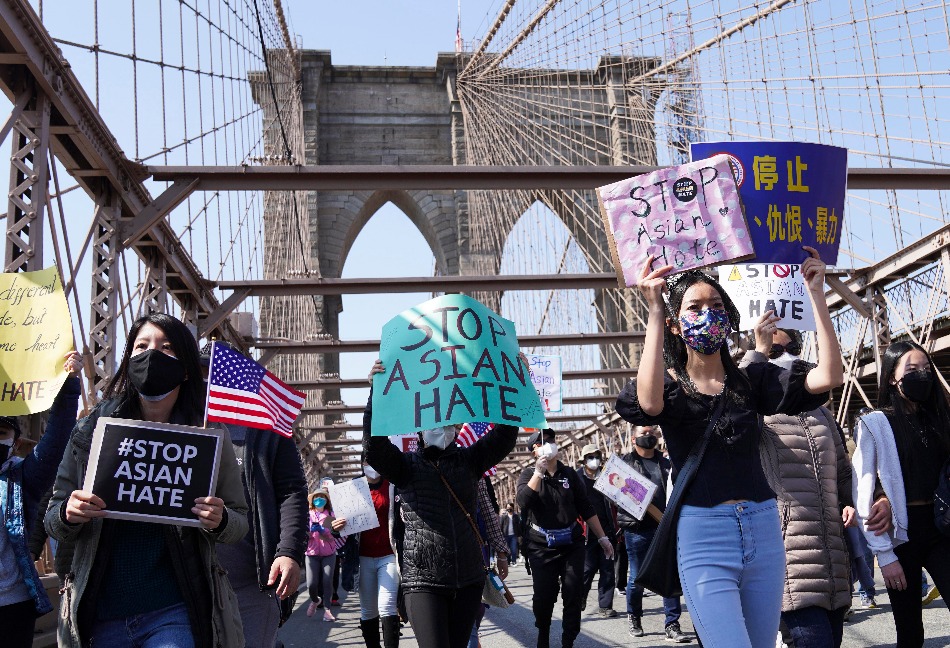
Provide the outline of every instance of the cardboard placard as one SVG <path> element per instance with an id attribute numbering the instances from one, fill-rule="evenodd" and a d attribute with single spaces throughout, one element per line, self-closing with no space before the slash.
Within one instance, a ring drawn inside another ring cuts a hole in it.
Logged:
<path id="1" fill-rule="evenodd" d="M 525 354 L 528 359 L 532 383 L 540 399 L 545 412 L 559 412 L 563 409 L 562 398 L 562 356 L 548 355 Z"/>
<path id="2" fill-rule="evenodd" d="M 828 265 L 836 265 L 844 224 L 844 211 L 847 183 L 847 149 L 828 145 L 795 142 L 750 141 L 742 142 L 691 143 L 691 154 L 694 161 L 717 158 L 724 154 L 729 158 L 745 210 L 756 254 L 755 263 L 801 263 L 804 257 L 802 245 L 814 246 Z"/>
<path id="3" fill-rule="evenodd" d="M 815 331 L 816 327 L 813 308 L 800 266 L 796 264 L 739 264 L 720 266 L 720 282 L 738 308 L 741 320 L 739 330 L 752 330 L 757 322 L 766 311 L 773 310 L 782 319 L 777 323 L 778 327 L 807 331 Z"/>
<path id="4" fill-rule="evenodd" d="M 346 518 L 346 525 L 341 534 L 346 536 L 378 528 L 379 522 L 372 500 L 367 477 L 362 477 L 349 481 L 328 485 L 328 491 L 335 518 Z"/>
<path id="5" fill-rule="evenodd" d="M 612 455 L 605 464 L 599 476 L 595 481 L 594 488 L 602 493 L 617 505 L 632 515 L 638 520 L 642 520 L 658 486 L 635 470 L 634 468 L 623 461 L 616 455 Z"/>
<path id="6" fill-rule="evenodd" d="M 726 156 L 718 156 L 709 159 L 659 170 L 598 188 L 597 193 L 620 286 L 636 286 L 644 264 L 650 254 L 656 257 L 651 265 L 652 270 L 670 264 L 675 272 L 752 258 L 755 254 L 736 184 Z"/>
<path id="7" fill-rule="evenodd" d="M 215 495 L 224 430 L 219 428 L 205 428 L 103 417 L 98 420 L 94 433 L 83 489 L 94 493 L 104 501 L 108 518 L 199 527 L 200 522 L 191 511 L 195 498 Z"/>
<path id="8" fill-rule="evenodd" d="M 464 295 L 452 294 L 432 299 L 402 313 L 384 326 L 381 339 L 380 357 L 387 371 L 373 376 L 373 436 L 401 435 L 456 423 L 481 421 L 519 426 L 547 427 L 539 398 L 531 383 L 529 370 L 519 361 L 519 349 L 514 323 L 501 317 L 473 298 Z"/>
<path id="9" fill-rule="evenodd" d="M 42 412 L 50 408 L 68 374 L 64 369 L 64 357 L 73 347 L 72 324 L 61 281 L 55 266 L 38 271 L 0 274 L 0 370 L 0 416 L 17 416 Z"/>

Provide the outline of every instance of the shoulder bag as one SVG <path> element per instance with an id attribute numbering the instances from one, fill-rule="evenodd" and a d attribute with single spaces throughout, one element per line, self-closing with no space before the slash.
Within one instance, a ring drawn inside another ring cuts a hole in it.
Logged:
<path id="1" fill-rule="evenodd" d="M 726 394 L 723 393 L 702 437 L 695 442 L 682 468 L 677 475 L 674 487 L 659 525 L 635 580 L 637 585 L 668 598 L 677 597 L 683 594 L 678 572 L 677 555 L 677 525 L 683 497 L 698 469 L 717 423 L 721 417 L 725 408 Z"/>
<path id="2" fill-rule="evenodd" d="M 500 577 L 495 569 L 486 563 L 485 568 L 486 578 L 482 594 L 483 603 L 500 608 L 506 608 L 513 604 L 515 599 L 505 583 Z M 461 502 L 437 466 L 432 464 L 446 488 L 456 503 L 465 515 L 473 530 L 480 550 L 486 545 L 472 516 Z M 484 562 L 484 551 L 480 551 Z"/>

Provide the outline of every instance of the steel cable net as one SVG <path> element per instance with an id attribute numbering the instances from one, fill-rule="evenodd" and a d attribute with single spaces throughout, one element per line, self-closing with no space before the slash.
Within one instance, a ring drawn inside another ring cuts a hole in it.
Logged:
<path id="1" fill-rule="evenodd" d="M 143 164 L 229 166 L 294 164 L 304 159 L 298 54 L 279 0 L 137 0 L 119 4 L 87 0 L 60 2 L 33 0 L 32 5 L 128 157 Z M 186 251 L 205 277 L 213 281 L 316 276 L 309 225 L 302 217 L 312 196 L 307 192 L 196 192 L 166 218 Z M 310 297 L 248 299 L 242 306 L 246 313 L 231 321 L 245 335 L 259 337 L 251 322 L 259 320 L 260 338 L 305 341 L 321 320 L 319 301 Z M 170 312 L 188 320 L 190 314 L 163 290 L 163 283 L 133 251 L 123 250 L 120 256 L 120 337 L 137 315 L 154 310 Z M 278 356 L 267 367 L 287 381 L 314 381 L 320 374 L 322 360 L 315 356 Z M 65 196 L 67 211 L 91 214 L 93 207 L 84 205 L 74 186 L 54 189 Z M 84 232 L 72 232 L 64 220 L 60 244 L 77 259 Z M 147 186 L 154 197 L 166 189 L 166 184 L 147 181 Z M 74 273 L 79 282 L 92 271 L 82 264 Z M 309 403 L 318 404 L 318 396 L 311 393 Z M 219 291 L 220 302 L 230 293 Z"/>
<path id="2" fill-rule="evenodd" d="M 460 52 L 457 91 L 465 125 L 465 163 L 512 165 L 669 165 L 688 161 L 690 142 L 730 140 L 796 140 L 848 147 L 850 167 L 945 167 L 950 147 L 950 124 L 940 107 L 950 101 L 950 20 L 946 3 L 929 0 L 872 0 L 860 3 L 833 0 L 752 2 L 726 0 L 633 1 L 599 0 L 507 0 L 488 16 L 481 36 Z M 494 271 L 501 250 L 507 250 L 501 271 L 522 267 L 508 255 L 537 256 L 540 249 L 557 259 L 558 218 L 565 223 L 575 245 L 571 253 L 595 272 L 611 272 L 612 266 L 593 192 L 476 192 L 469 193 L 472 244 L 486 274 Z M 858 268 L 873 264 L 946 223 L 947 191 L 849 191 L 839 267 Z M 558 315 L 545 323 L 550 332 L 642 329 L 642 309 L 630 292 L 612 291 L 593 300 L 579 293 L 559 306 Z M 636 347 L 601 349 L 601 366 L 636 363 Z M 554 215 L 537 220 L 529 233 L 519 216 L 538 200 Z M 502 302 L 513 313 L 537 310 L 525 293 Z M 504 247 L 512 230 L 522 243 Z M 854 328 L 841 332 L 854 340 L 860 331 Z M 910 302 L 894 306 L 909 314 Z M 937 302 L 928 312 L 944 313 Z"/>

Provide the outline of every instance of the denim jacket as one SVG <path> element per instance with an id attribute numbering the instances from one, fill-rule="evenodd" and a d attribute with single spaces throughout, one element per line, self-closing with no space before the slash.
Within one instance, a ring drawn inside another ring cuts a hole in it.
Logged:
<path id="1" fill-rule="evenodd" d="M 71 376 L 66 380 L 54 401 L 44 435 L 26 458 L 14 460 L 8 469 L 0 475 L 0 506 L 3 512 L 3 522 L 22 577 L 30 593 L 36 609 L 36 615 L 41 616 L 52 610 L 52 605 L 43 587 L 28 548 L 31 526 L 37 519 L 39 503 L 53 484 L 57 470 L 70 438 L 70 434 L 77 420 L 78 401 L 81 388 L 79 379 Z"/>

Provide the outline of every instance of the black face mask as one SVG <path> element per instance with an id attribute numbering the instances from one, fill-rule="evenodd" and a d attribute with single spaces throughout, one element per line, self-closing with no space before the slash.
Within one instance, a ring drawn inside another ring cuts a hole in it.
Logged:
<path id="1" fill-rule="evenodd" d="M 128 365 L 128 376 L 131 383 L 139 393 L 145 396 L 160 396 L 170 392 L 182 384 L 185 378 L 185 370 L 182 362 L 176 358 L 168 355 L 157 349 L 150 349 L 130 358 Z"/>
<path id="2" fill-rule="evenodd" d="M 922 403 L 927 401 L 930 397 L 933 386 L 933 375 L 928 371 L 920 370 L 906 373 L 900 381 L 900 388 L 905 397 L 911 401 L 917 403 Z"/>
<path id="3" fill-rule="evenodd" d="M 656 447 L 658 442 L 658 438 L 654 435 L 648 435 L 644 436 L 636 437 L 635 442 L 636 446 L 645 449 L 652 449 Z"/>

